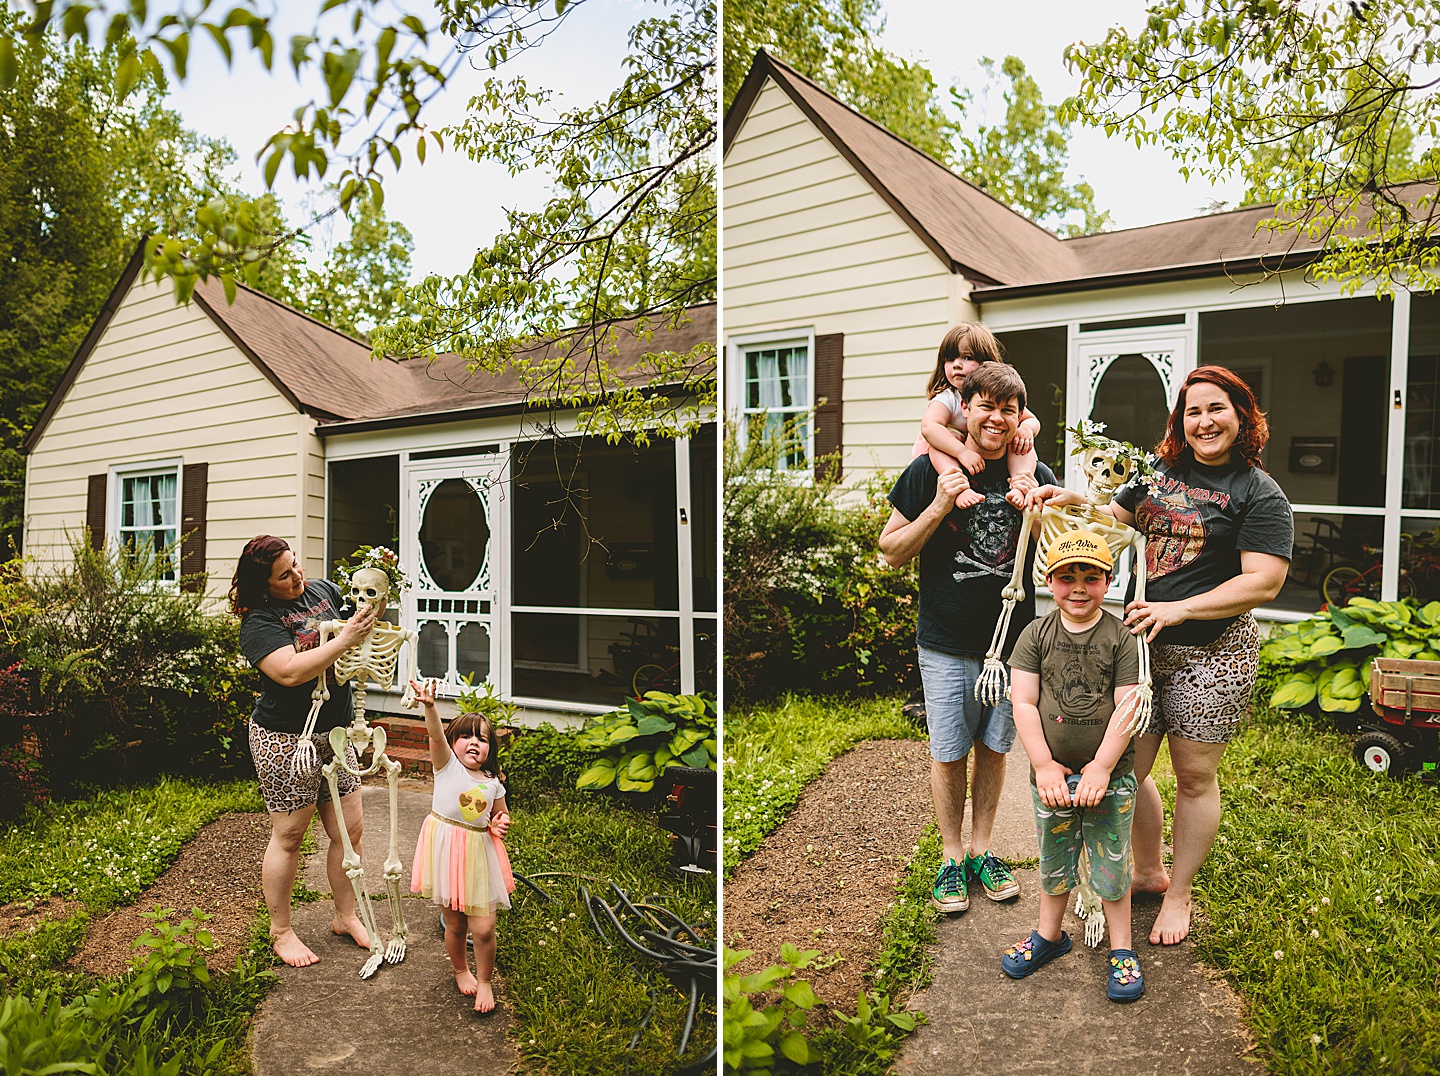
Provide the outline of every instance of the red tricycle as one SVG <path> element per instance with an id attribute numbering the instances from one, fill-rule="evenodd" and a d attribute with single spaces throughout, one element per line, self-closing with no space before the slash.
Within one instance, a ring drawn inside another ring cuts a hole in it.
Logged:
<path id="1" fill-rule="evenodd" d="M 1380 723 L 1368 722 L 1363 725 L 1354 747 L 1355 758 L 1376 774 L 1396 774 L 1410 770 L 1433 773 L 1440 762 L 1440 661 L 1375 658 L 1372 663 L 1369 690 L 1372 708 L 1380 719 Z"/>

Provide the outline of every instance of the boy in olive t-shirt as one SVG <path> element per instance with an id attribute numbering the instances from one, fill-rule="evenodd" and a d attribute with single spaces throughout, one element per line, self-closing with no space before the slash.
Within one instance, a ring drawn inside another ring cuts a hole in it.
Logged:
<path id="1" fill-rule="evenodd" d="M 1134 1000 L 1144 992 L 1143 978 L 1131 944 L 1130 903 L 1131 864 L 1130 837 L 1137 785 L 1133 772 L 1133 747 L 1116 708 L 1139 679 L 1137 642 L 1120 620 L 1100 606 L 1112 579 L 1113 559 L 1104 541 L 1091 531 L 1071 531 L 1054 538 L 1047 551 L 1047 582 L 1057 609 L 1026 627 L 1010 656 L 1015 726 L 1031 762 L 1032 792 L 1040 850 L 1041 904 L 1038 930 L 1004 952 L 1001 969 L 1012 978 L 1022 978 L 1071 948 L 1071 938 L 1062 928 L 1068 893 L 1079 884 L 1081 846 L 1089 848 L 1089 883 L 1101 900 L 1113 947 L 1107 974 L 1107 996 L 1116 1001 Z"/>

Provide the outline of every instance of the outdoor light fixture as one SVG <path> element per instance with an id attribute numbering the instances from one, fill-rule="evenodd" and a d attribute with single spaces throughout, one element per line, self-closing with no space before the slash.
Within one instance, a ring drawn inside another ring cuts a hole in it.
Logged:
<path id="1" fill-rule="evenodd" d="M 1333 384 L 1335 373 L 1334 369 L 1324 359 L 1319 364 L 1312 372 L 1315 384 L 1320 387 L 1328 387 Z"/>

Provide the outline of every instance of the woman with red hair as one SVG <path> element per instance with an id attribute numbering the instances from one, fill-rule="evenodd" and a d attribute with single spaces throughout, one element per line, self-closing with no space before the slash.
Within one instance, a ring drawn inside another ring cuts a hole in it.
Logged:
<path id="1" fill-rule="evenodd" d="M 1154 478 L 1124 486 L 1106 508 L 1118 520 L 1139 529 L 1145 539 L 1146 600 L 1135 602 L 1132 578 L 1124 621 L 1152 645 L 1151 667 L 1158 702 L 1150 722 L 1136 737 L 1135 774 L 1141 781 L 1132 834 L 1135 891 L 1164 892 L 1162 907 L 1148 938 L 1152 944 L 1176 944 L 1189 934 L 1192 885 L 1218 833 L 1221 809 L 1217 772 L 1222 753 L 1248 711 L 1258 666 L 1259 631 L 1250 611 L 1276 598 L 1284 582 L 1293 545 L 1293 518 L 1288 499 L 1259 463 L 1269 428 L 1247 384 L 1230 370 L 1214 365 L 1197 368 L 1185 379 L 1156 452 L 1159 457 Z M 1163 738 L 1167 738 L 1176 781 L 1171 868 L 1167 876 L 1161 857 L 1162 805 L 1150 771 Z M 1050 486 L 1033 491 L 1031 503 L 1076 504 L 1082 499 L 1072 491 Z"/>
<path id="2" fill-rule="evenodd" d="M 241 619 L 240 644 L 245 658 L 260 672 L 261 688 L 248 728 L 250 748 L 272 829 L 261 867 L 262 889 L 269 912 L 272 946 L 279 959 L 298 968 L 318 963 L 320 957 L 294 933 L 290 909 L 302 838 L 317 811 L 330 841 L 325 864 L 334 900 L 333 933 L 350 936 L 361 948 L 369 945 L 368 935 L 356 912 L 356 897 L 344 867 L 339 825 L 345 825 L 355 853 L 360 854 L 363 820 L 359 779 L 341 768 L 339 778 L 340 804 L 331 803 L 330 789 L 317 770 L 305 776 L 293 772 L 292 763 L 312 701 L 312 690 L 318 676 L 331 675 L 331 695 L 318 716 L 316 746 L 321 764 L 334 757 L 325 732 L 351 722 L 350 685 L 334 683 L 330 667 L 344 650 L 362 640 L 376 621 L 375 607 L 362 606 L 329 641 L 320 645 L 320 623 L 337 618 L 343 602 L 339 587 L 327 580 L 307 580 L 299 560 L 283 538 L 260 534 L 246 544 L 237 562 L 229 596 L 231 611 Z M 352 746 L 345 751 L 351 767 L 359 768 Z"/>

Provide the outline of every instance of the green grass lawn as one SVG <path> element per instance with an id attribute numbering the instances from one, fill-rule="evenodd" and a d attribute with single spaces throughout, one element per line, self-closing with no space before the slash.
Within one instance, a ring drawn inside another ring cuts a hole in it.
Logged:
<path id="1" fill-rule="evenodd" d="M 1244 999 L 1246 1022 L 1269 1072 L 1298 1076 L 1367 1072 L 1440 1074 L 1440 796 L 1431 780 L 1377 778 L 1351 760 L 1351 738 L 1316 728 L 1309 716 L 1265 713 L 1242 732 L 1226 751 L 1220 773 L 1224 810 L 1219 837 L 1195 887 L 1204 918 L 1195 931 L 1196 954 L 1222 972 Z M 805 783 L 817 776 L 830 758 L 867 736 L 913 734 L 898 716 L 899 700 L 792 699 L 770 708 L 727 712 L 725 755 L 737 762 L 739 794 L 731 797 L 732 772 L 726 770 L 726 840 L 742 857 L 783 820 Z M 886 949 L 875 981 L 911 985 L 925 980 L 925 869 L 935 853 L 921 848 L 885 925 Z M 1163 749 L 1155 771 L 1169 817 L 1175 785 Z"/>
<path id="2" fill-rule="evenodd" d="M 0 826 L 0 902 L 42 902 L 54 896 L 80 904 L 80 910 L 62 920 L 46 919 L 40 929 L 0 941 L 0 1072 L 81 1071 L 229 1076 L 248 1072 L 246 1040 L 251 1015 L 274 980 L 264 907 L 256 905 L 255 952 L 232 971 L 212 968 L 210 985 L 192 980 L 196 957 L 194 930 L 170 942 L 152 971 L 106 981 L 64 967 L 83 942 L 87 921 L 132 900 L 172 862 L 179 849 L 202 825 L 228 810 L 263 810 L 253 780 L 210 785 L 169 779 L 142 787 L 105 792 L 31 813 L 17 823 Z M 670 866 L 670 841 L 652 813 L 636 811 L 609 797 L 575 791 L 558 782 L 518 799 L 508 843 L 517 873 L 538 875 L 548 901 L 522 886 L 498 927 L 498 960 L 516 1021 L 517 1047 L 527 1069 L 553 1075 L 622 1071 L 634 1038 L 632 1071 L 665 1075 L 703 1056 L 716 1042 L 717 1019 L 714 995 L 703 999 L 684 1058 L 676 1058 L 676 1039 L 684 1022 L 687 1001 L 655 962 L 598 935 L 578 895 L 581 883 L 613 905 L 612 879 L 637 903 L 653 902 L 683 918 L 713 947 L 716 927 L 716 888 L 713 876 L 682 876 Z M 632 932 L 651 924 L 626 922 Z M 53 1068 L 78 1063 L 99 1068 Z"/>

